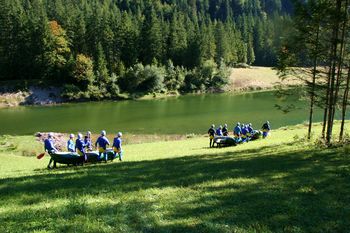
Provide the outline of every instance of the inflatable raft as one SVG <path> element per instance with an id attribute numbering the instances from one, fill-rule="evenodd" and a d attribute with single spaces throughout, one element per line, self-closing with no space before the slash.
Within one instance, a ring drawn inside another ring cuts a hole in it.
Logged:
<path id="1" fill-rule="evenodd" d="M 91 151 L 93 152 L 88 152 L 86 153 L 87 157 L 87 162 L 92 162 L 92 163 L 101 161 L 105 161 L 104 153 L 103 155 L 102 153 L 100 160 L 98 159 L 99 153 L 96 151 Z M 114 153 L 113 149 L 108 149 L 107 148 L 106 153 L 108 157 L 108 160 L 113 160 L 114 158 Z"/>
<path id="2" fill-rule="evenodd" d="M 237 140 L 234 138 L 227 136 L 219 136 L 214 138 L 214 143 L 216 143 L 218 147 L 227 146 L 236 146 L 237 144 Z"/>
<path id="3" fill-rule="evenodd" d="M 236 138 L 228 136 L 217 136 L 214 138 L 214 142 L 217 146 L 218 147 L 232 146 L 236 146 L 238 144 L 242 143 L 242 139 L 240 138 Z M 260 139 L 262 135 L 261 131 L 254 131 L 253 135 L 250 137 L 248 141 L 252 141 L 255 140 Z"/>
<path id="4" fill-rule="evenodd" d="M 64 164 L 78 164 L 84 162 L 84 157 L 75 152 L 56 152 L 52 154 L 50 154 L 50 155 L 53 160 L 57 163 Z M 105 161 L 105 158 L 103 153 L 99 161 L 99 153 L 96 151 L 91 151 L 93 152 L 88 152 L 86 153 L 87 157 L 87 162 L 89 162 L 93 163 L 101 161 Z M 112 149 L 107 149 L 106 152 L 109 161 L 114 159 L 114 153 Z"/>
<path id="5" fill-rule="evenodd" d="M 72 152 L 57 152 L 50 154 L 51 158 L 57 163 L 66 164 L 77 164 L 82 162 L 83 161 L 83 157 L 81 157 L 78 153 Z"/>

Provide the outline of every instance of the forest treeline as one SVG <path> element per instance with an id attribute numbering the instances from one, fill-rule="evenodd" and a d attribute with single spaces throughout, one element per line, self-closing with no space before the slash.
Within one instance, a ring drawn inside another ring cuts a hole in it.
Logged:
<path id="1" fill-rule="evenodd" d="M 271 66 L 276 64 L 278 49 L 285 31 L 290 22 L 291 3 L 287 0 L 135 0 L 0 0 L 0 80 L 40 80 L 51 85 L 65 86 L 63 95 L 70 98 L 91 98 L 95 99 L 108 98 L 118 95 L 120 91 L 131 93 L 145 93 L 163 91 L 181 91 L 185 92 L 202 91 L 218 88 L 227 82 L 227 67 L 237 63 L 242 63 Z"/>

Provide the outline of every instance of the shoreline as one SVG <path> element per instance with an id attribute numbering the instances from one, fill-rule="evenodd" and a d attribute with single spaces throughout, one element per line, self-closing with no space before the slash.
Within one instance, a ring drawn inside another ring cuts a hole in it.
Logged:
<path id="1" fill-rule="evenodd" d="M 270 67 L 253 67 L 249 68 L 232 68 L 229 80 L 230 83 L 221 91 L 215 90 L 198 93 L 182 93 L 178 92 L 160 93 L 151 93 L 144 96 L 134 98 L 121 93 L 119 99 L 105 99 L 100 101 L 109 101 L 140 100 L 151 100 L 169 98 L 187 95 L 216 94 L 224 93 L 231 94 L 241 94 L 271 91 L 275 90 L 281 85 L 277 73 Z M 7 108 L 11 108 L 21 106 L 51 106 L 69 103 L 81 103 L 96 102 L 93 100 L 86 100 L 70 101 L 60 97 L 60 88 L 53 87 L 43 88 L 35 86 L 31 86 L 28 90 L 21 90 L 13 92 L 11 91 L 6 91 L 0 92 L 0 109 Z M 288 88 L 296 84 L 295 82 L 289 82 L 282 85 L 283 87 Z"/>

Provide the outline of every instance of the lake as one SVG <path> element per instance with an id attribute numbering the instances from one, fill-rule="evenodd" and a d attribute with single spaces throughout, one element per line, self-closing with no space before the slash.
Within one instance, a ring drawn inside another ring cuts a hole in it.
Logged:
<path id="1" fill-rule="evenodd" d="M 22 106 L 14 108 L 0 109 L 0 134 L 11 134 L 20 135 L 51 131 L 72 133 L 90 131 L 98 134 L 103 128 L 114 135 L 118 130 L 124 133 L 143 134 L 205 134 L 212 123 L 216 125 L 227 123 L 231 130 L 236 122 L 247 123 L 252 123 L 255 128 L 260 128 L 264 121 L 269 120 L 273 128 L 301 123 L 308 119 L 307 102 L 299 99 L 299 97 L 291 97 L 288 101 L 276 98 L 273 92 L 258 92 L 243 94 L 220 94 L 188 95 L 161 99 L 128 101 L 111 101 L 65 104 L 53 106 Z M 275 108 L 275 104 L 285 104 L 292 103 L 299 108 L 287 114 L 285 114 Z M 320 121 L 322 115 L 320 109 L 316 113 L 315 121 Z"/>

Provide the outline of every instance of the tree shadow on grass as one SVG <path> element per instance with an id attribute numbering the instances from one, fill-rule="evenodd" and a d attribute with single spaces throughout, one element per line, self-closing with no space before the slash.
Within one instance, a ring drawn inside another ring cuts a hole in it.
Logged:
<path id="1" fill-rule="evenodd" d="M 47 229 L 62 231 L 139 232 L 227 232 L 244 229 L 248 231 L 315 232 L 346 232 L 350 227 L 350 223 L 349 166 L 345 166 L 349 159 L 330 152 L 309 150 L 282 152 L 274 152 L 273 148 L 267 147 L 238 152 L 218 152 L 212 155 L 199 155 L 158 160 L 116 163 L 68 169 L 26 177 L 2 179 L 0 185 L 0 204 L 12 203 L 17 206 L 24 208 L 29 205 L 39 205 L 43 197 L 53 200 L 65 199 L 70 201 L 66 204 L 23 215 L 21 211 L 9 212 L 7 217 L 1 216 L 0 221 L 22 221 L 24 230 Z M 28 228 L 26 223 L 39 216 L 51 218 L 55 225 L 38 224 L 37 228 Z M 106 198 L 106 203 L 95 204 L 86 202 L 84 196 Z M 77 224 L 85 226 L 84 231 Z"/>

